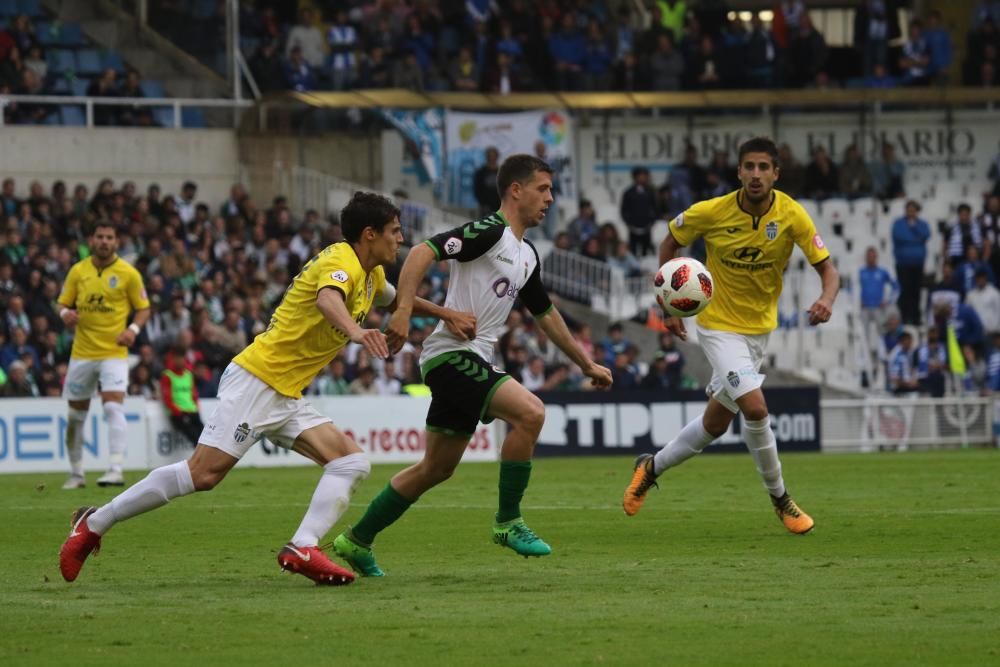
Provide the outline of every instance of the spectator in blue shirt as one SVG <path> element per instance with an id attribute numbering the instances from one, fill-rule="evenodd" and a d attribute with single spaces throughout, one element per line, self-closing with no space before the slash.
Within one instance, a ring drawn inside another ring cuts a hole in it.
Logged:
<path id="1" fill-rule="evenodd" d="M 878 265 L 878 253 L 876 247 L 867 247 L 865 259 L 865 266 L 859 270 L 859 286 L 861 306 L 861 319 L 866 337 L 870 335 L 873 323 L 877 331 L 885 319 L 887 307 L 897 299 L 899 288 L 898 283 L 887 270 Z"/>
<path id="2" fill-rule="evenodd" d="M 992 339 L 992 347 L 987 358 L 987 387 L 991 392 L 1000 393 L 1000 333 L 995 333 Z"/>
<path id="3" fill-rule="evenodd" d="M 908 330 L 904 330 L 900 337 L 899 342 L 889 353 L 889 370 L 888 377 L 890 390 L 895 394 L 906 394 L 915 392 L 919 390 L 919 383 L 913 361 L 913 334 Z"/>
<path id="4" fill-rule="evenodd" d="M 950 302 L 943 302 L 935 305 L 935 323 L 943 340 L 947 340 L 947 328 L 953 329 L 958 343 L 961 347 L 966 363 L 970 365 L 983 356 L 985 339 L 985 332 L 981 320 L 973 308 L 964 304 L 959 304 L 956 310 Z"/>
<path id="5" fill-rule="evenodd" d="M 617 322 L 610 325 L 608 329 L 608 335 L 600 344 L 604 360 L 610 365 L 615 365 L 617 356 L 625 353 L 629 345 L 624 335 L 624 326 Z"/>
<path id="6" fill-rule="evenodd" d="M 938 329 L 931 326 L 927 331 L 927 337 L 924 343 L 917 348 L 916 357 L 916 371 L 921 391 L 933 397 L 941 397 L 945 395 L 946 377 L 948 366 L 947 349 L 941 341 Z"/>
<path id="7" fill-rule="evenodd" d="M 927 253 L 927 243 L 931 235 L 930 228 L 926 221 L 917 216 L 922 207 L 914 200 L 906 202 L 905 215 L 895 221 L 892 228 L 893 249 L 896 267 L 896 275 L 899 282 L 899 306 L 904 324 L 918 324 L 920 320 L 920 294 L 923 278 L 923 269 Z"/>
<path id="8" fill-rule="evenodd" d="M 554 62 L 557 89 L 565 91 L 581 90 L 581 74 L 585 58 L 586 46 L 584 38 L 577 30 L 574 14 L 570 12 L 563 15 L 561 30 L 552 37 L 549 42 L 549 51 Z"/>
<path id="9" fill-rule="evenodd" d="M 30 358 L 31 364 L 30 372 L 37 373 L 40 369 L 39 357 L 36 349 L 28 343 L 28 332 L 23 328 L 19 326 L 11 328 L 11 338 L 9 343 L 0 349 L 0 367 L 8 369 L 13 362 L 18 360 L 22 360 L 27 357 Z"/>
<path id="10" fill-rule="evenodd" d="M 316 82 L 312 67 L 305 60 L 300 47 L 296 46 L 291 51 L 289 60 L 284 63 L 282 67 L 283 74 L 287 88 L 301 92 L 313 90 L 316 88 Z"/>
<path id="11" fill-rule="evenodd" d="M 951 65 L 952 59 L 952 45 L 950 35 L 943 25 L 940 13 L 932 8 L 927 15 L 927 26 L 923 36 L 928 45 L 930 60 L 928 66 L 928 73 L 931 78 L 943 82 L 947 79 L 947 71 Z"/>
<path id="12" fill-rule="evenodd" d="M 980 272 L 985 274 L 989 283 L 995 284 L 995 276 L 990 265 L 980 259 L 980 251 L 978 247 L 974 245 L 968 245 L 965 250 L 965 261 L 958 265 L 956 272 L 963 298 L 976 287 L 976 274 Z"/>

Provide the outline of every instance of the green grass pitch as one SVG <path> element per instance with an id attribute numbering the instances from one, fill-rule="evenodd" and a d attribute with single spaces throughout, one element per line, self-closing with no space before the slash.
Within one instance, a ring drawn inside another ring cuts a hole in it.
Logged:
<path id="1" fill-rule="evenodd" d="M 339 588 L 317 587 L 302 577 L 279 573 L 275 553 L 297 526 L 319 473 L 318 468 L 237 470 L 213 492 L 177 500 L 167 507 L 114 528 L 73 585 L 61 581 L 56 557 L 75 505 L 104 502 L 114 494 L 91 486 L 81 492 L 61 491 L 62 475 L 0 476 L 0 508 L 4 520 L 0 550 L 0 665 L 372 665 L 767 665 L 1000 665 L 1000 450 L 970 450 L 926 453 L 855 455 L 785 454 L 782 461 L 791 493 L 818 522 L 812 535 L 787 535 L 775 517 L 748 455 L 703 456 L 664 476 L 639 515 L 627 519 L 618 506 L 630 472 L 630 458 L 550 459 L 537 461 L 524 506 L 529 524 L 555 548 L 552 557 L 526 560 L 489 542 L 496 492 L 496 464 L 463 464 L 453 479 L 428 494 L 378 540 L 376 552 L 388 576 Z M 398 466 L 376 466 L 370 479 L 360 487 L 345 521 L 354 521 Z"/>

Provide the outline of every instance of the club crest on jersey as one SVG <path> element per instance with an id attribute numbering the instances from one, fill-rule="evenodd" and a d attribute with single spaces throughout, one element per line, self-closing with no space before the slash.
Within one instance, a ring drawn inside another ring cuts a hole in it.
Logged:
<path id="1" fill-rule="evenodd" d="M 113 289 L 117 287 L 119 283 L 118 278 L 118 277 L 113 275 L 109 279 L 109 286 Z"/>
<path id="2" fill-rule="evenodd" d="M 462 240 L 456 237 L 451 237 L 444 243 L 444 250 L 447 255 L 456 255 L 462 250 Z"/>
<path id="3" fill-rule="evenodd" d="M 773 240 L 777 237 L 778 231 L 778 225 L 776 221 L 771 221 L 766 224 L 765 229 L 765 233 L 768 240 Z"/>
<path id="4" fill-rule="evenodd" d="M 234 432 L 234 439 L 237 443 L 241 443 L 245 441 L 250 433 L 250 428 L 247 422 L 243 422 L 237 426 Z"/>
<path id="5" fill-rule="evenodd" d="M 727 379 L 730 385 L 735 388 L 740 384 L 740 379 L 737 373 L 731 370 L 727 375 Z"/>
<path id="6" fill-rule="evenodd" d="M 524 278 L 526 281 L 528 274 L 528 262 L 525 262 L 524 265 Z"/>
<path id="7" fill-rule="evenodd" d="M 345 283 L 348 281 L 349 277 L 346 271 L 340 270 L 331 273 L 330 277 L 334 280 L 341 283 Z"/>

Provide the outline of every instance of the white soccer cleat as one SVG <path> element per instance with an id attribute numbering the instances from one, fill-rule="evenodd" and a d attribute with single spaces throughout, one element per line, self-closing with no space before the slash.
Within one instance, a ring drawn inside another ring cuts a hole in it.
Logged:
<path id="1" fill-rule="evenodd" d="M 97 484 L 99 487 L 118 486 L 124 486 L 125 482 L 124 481 L 123 474 L 119 471 L 108 471 L 97 480 Z"/>
<path id="2" fill-rule="evenodd" d="M 86 484 L 85 476 L 72 474 L 67 479 L 62 486 L 62 489 L 69 490 L 85 488 Z"/>

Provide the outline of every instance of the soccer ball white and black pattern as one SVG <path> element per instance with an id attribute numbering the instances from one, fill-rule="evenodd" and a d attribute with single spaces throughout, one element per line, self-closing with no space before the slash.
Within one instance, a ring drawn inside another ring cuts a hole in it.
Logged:
<path id="1" fill-rule="evenodd" d="M 704 310 L 711 301 L 714 287 L 712 276 L 702 263 L 692 258 L 682 257 L 668 261 L 659 269 L 654 278 L 654 290 L 656 301 L 667 314 L 683 318 L 693 316 Z"/>

